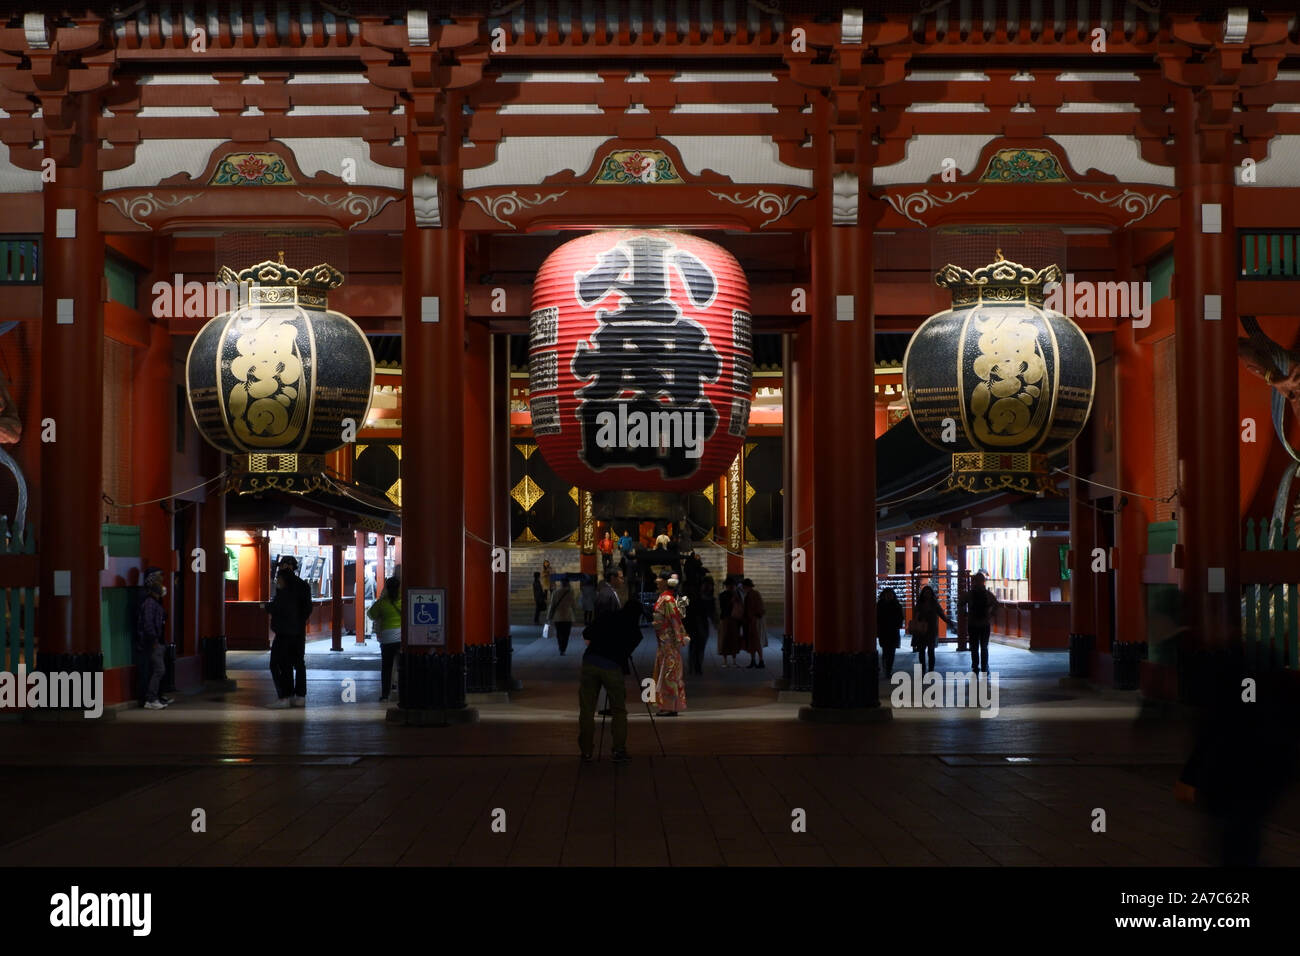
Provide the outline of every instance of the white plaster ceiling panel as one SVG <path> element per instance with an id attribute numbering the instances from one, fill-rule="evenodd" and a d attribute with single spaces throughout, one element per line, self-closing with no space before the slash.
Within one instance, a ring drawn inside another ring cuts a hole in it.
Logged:
<path id="1" fill-rule="evenodd" d="M 1099 172 L 1113 175 L 1122 182 L 1157 184 L 1171 187 L 1175 184 L 1173 167 L 1162 166 L 1149 162 L 1140 155 L 1140 143 L 1135 136 L 1075 135 L 1058 134 L 1049 137 L 1061 145 L 1071 165 L 1081 174 L 1092 168 Z"/>
<path id="2" fill-rule="evenodd" d="M 935 81 L 958 82 L 984 82 L 989 80 L 988 75 L 981 72 L 967 71 L 919 70 L 913 70 L 904 78 L 908 81 Z"/>
<path id="3" fill-rule="evenodd" d="M 1262 187 L 1300 186 L 1300 135 L 1283 135 L 1270 140 L 1267 158 L 1258 162 L 1255 171 L 1255 183 Z"/>
<path id="4" fill-rule="evenodd" d="M 585 172 L 594 162 L 597 149 L 611 139 L 605 136 L 559 137 L 530 137 L 521 136 L 503 138 L 497 146 L 495 162 L 479 168 L 463 170 L 463 188 L 470 189 L 500 185 L 535 185 L 552 175 L 568 170 L 578 174 Z"/>
<path id="5" fill-rule="evenodd" d="M 732 71 L 728 72 L 706 71 L 682 71 L 674 76 L 673 81 L 681 83 L 702 82 L 716 83 L 721 82 L 776 82 L 777 78 L 773 73 L 754 71 Z"/>
<path id="6" fill-rule="evenodd" d="M 7 145 L 0 143 L 0 193 L 30 193 L 42 191 L 41 173 L 37 171 L 26 170 L 14 165 L 9 161 L 10 151 Z"/>
<path id="7" fill-rule="evenodd" d="M 736 183 L 768 183 L 811 188 L 813 183 L 813 171 L 789 166 L 780 161 L 778 146 L 772 137 L 760 135 L 744 136 L 701 136 L 676 135 L 663 137 L 678 149 L 689 173 L 696 174 L 707 168 L 729 177 Z"/>
<path id="8" fill-rule="evenodd" d="M 552 83 L 587 83 L 600 84 L 605 81 L 599 74 L 595 73 L 557 71 L 552 72 L 505 72 L 498 76 L 496 82 L 506 84 L 539 82 Z"/>
<path id="9" fill-rule="evenodd" d="M 603 111 L 597 104 L 551 104 L 529 103 L 512 103 L 502 105 L 498 111 L 498 115 L 603 115 Z"/>
<path id="10" fill-rule="evenodd" d="M 292 149 L 296 160 L 304 175 L 313 176 L 322 171 L 337 176 L 342 176 L 344 158 L 355 161 L 355 184 L 400 189 L 404 187 L 402 170 L 374 163 L 370 158 L 369 146 L 361 137 L 334 137 L 329 138 L 285 138 L 280 140 Z"/>
<path id="11" fill-rule="evenodd" d="M 763 113 L 774 114 L 779 112 L 776 106 L 769 103 L 682 103 L 675 106 L 669 111 L 674 114 L 746 114 Z"/>
<path id="12" fill-rule="evenodd" d="M 983 147 L 997 137 L 991 134 L 968 134 L 954 135 L 924 134 L 913 137 L 907 144 L 905 158 L 898 163 L 873 169 L 872 182 L 876 186 L 924 182 L 943 170 L 943 159 L 953 158 L 960 173 L 969 173 L 973 168 Z"/>
<path id="13" fill-rule="evenodd" d="M 180 172 L 188 173 L 192 177 L 198 177 L 207 166 L 212 151 L 225 140 L 219 139 L 147 139 L 136 145 L 134 163 L 121 169 L 104 171 L 103 176 L 104 189 L 132 187 L 150 187 Z"/>

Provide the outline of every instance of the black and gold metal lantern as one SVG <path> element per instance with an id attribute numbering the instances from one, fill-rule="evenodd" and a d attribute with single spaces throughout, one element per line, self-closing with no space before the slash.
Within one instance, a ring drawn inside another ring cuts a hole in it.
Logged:
<path id="1" fill-rule="evenodd" d="M 281 262 L 264 261 L 237 273 L 223 266 L 218 280 L 239 287 L 239 308 L 213 317 L 196 336 L 188 354 L 186 370 L 191 415 L 206 441 L 231 455 L 234 484 L 242 494 L 276 489 L 301 493 L 323 487 L 324 455 L 345 443 L 349 421 L 353 434 L 361 429 L 371 405 L 375 359 L 364 333 L 347 315 L 327 309 L 327 292 L 343 283 L 343 274 L 326 263 L 301 271 L 286 266 Z"/>
<path id="2" fill-rule="evenodd" d="M 1054 264 L 1039 271 L 1004 259 L 999 250 L 996 261 L 973 272 L 950 264 L 935 276 L 936 283 L 952 291 L 952 308 L 929 317 L 911 338 L 904 359 L 904 391 L 911 417 L 921 435 L 937 448 L 953 453 L 951 485 L 973 492 L 1018 491 L 1032 494 L 1051 488 L 1048 458 L 1071 444 L 1082 431 L 1093 403 L 1095 360 L 1085 333 L 1066 315 L 1044 308 L 1044 284 L 1061 281 L 1061 270 Z"/>

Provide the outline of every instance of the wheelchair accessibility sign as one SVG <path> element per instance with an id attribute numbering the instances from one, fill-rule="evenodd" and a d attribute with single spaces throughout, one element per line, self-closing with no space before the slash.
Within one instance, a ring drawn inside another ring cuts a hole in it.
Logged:
<path id="1" fill-rule="evenodd" d="M 408 641 L 409 645 L 445 646 L 445 621 L 446 589 L 436 588 L 411 588 L 407 590 L 408 610 Z"/>

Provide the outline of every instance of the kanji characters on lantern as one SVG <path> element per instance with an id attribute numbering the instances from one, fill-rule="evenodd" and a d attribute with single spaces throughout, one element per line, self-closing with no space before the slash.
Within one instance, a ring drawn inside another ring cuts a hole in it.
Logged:
<path id="1" fill-rule="evenodd" d="M 664 230 L 596 233 L 563 245 L 544 263 L 536 282 L 530 330 L 530 402 L 534 431 L 549 465 L 576 484 L 592 490 L 634 489 L 684 491 L 700 487 L 724 471 L 745 437 L 751 392 L 752 360 L 747 284 L 737 262 L 722 248 L 695 237 Z"/>

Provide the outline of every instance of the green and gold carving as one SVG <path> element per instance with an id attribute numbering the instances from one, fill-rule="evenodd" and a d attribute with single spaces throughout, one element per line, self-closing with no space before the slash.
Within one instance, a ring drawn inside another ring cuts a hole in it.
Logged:
<path id="1" fill-rule="evenodd" d="M 642 150 L 624 149 L 613 151 L 606 156 L 592 182 L 597 185 L 606 184 L 622 185 L 635 184 L 654 184 L 658 185 L 681 184 L 683 179 L 672 161 L 663 151 L 651 149 Z"/>
<path id="2" fill-rule="evenodd" d="M 991 158 L 979 181 L 991 183 L 1064 183 L 1069 181 L 1055 155 L 1045 149 L 1027 148 L 1009 148 L 997 151 Z"/>

